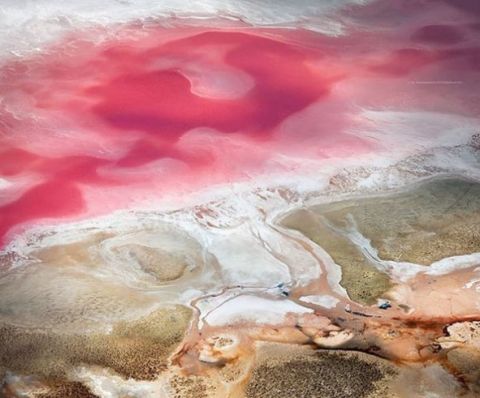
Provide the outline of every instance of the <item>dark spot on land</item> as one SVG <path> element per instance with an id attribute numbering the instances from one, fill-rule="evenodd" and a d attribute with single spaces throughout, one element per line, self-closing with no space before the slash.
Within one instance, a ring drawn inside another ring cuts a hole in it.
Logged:
<path id="1" fill-rule="evenodd" d="M 50 390 L 48 393 L 41 394 L 36 396 L 36 398 L 97 398 L 86 386 L 81 383 L 77 382 L 55 382 L 49 384 Z"/>

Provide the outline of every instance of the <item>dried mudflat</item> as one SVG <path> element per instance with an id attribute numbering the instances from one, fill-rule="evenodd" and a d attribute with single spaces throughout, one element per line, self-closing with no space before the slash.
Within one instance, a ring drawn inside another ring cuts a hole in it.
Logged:
<path id="1" fill-rule="evenodd" d="M 386 261 L 406 262 L 427 265 L 444 258 L 480 252 L 480 183 L 453 177 L 446 177 L 426 181 L 402 191 L 386 195 L 346 200 L 302 209 L 287 216 L 282 222 L 285 227 L 297 230 L 322 247 L 342 269 L 342 284 L 354 301 L 371 304 L 391 287 L 390 278 L 376 266 L 375 262 Z"/>
<path id="2" fill-rule="evenodd" d="M 71 243 L 66 244 L 61 241 L 62 233 L 58 234 L 56 242 L 31 253 L 31 257 L 46 265 L 60 268 L 84 266 L 92 271 L 99 268 L 112 267 L 134 275 L 140 283 L 160 284 L 180 279 L 188 269 L 191 272 L 202 263 L 201 248 L 198 242 L 182 231 L 162 223 L 157 223 L 152 226 L 144 228 L 121 231 L 97 232 L 88 233 L 82 231 L 86 236 L 80 236 Z"/>
<path id="3" fill-rule="evenodd" d="M 259 348 L 257 355 L 257 363 L 254 369 L 250 380 L 246 388 L 246 398 L 287 398 L 298 397 L 321 398 L 357 398 L 396 397 L 391 388 L 391 383 L 397 374 L 396 367 L 383 360 L 370 355 L 358 352 L 314 350 L 307 347 L 302 347 L 269 343 Z"/>
<path id="4" fill-rule="evenodd" d="M 377 270 L 363 254 L 360 249 L 347 238 L 340 233 L 335 231 L 328 226 L 320 215 L 322 210 L 317 211 L 312 209 L 301 209 L 285 218 L 282 222 L 283 226 L 297 230 L 320 246 L 330 255 L 334 262 L 342 268 L 342 274 L 341 285 L 345 287 L 351 299 L 357 302 L 372 304 L 383 293 L 391 287 L 390 279 L 386 274 Z"/>
<path id="5" fill-rule="evenodd" d="M 84 230 L 54 233 L 40 240 L 36 247 L 25 255 L 20 265 L 13 266 L 14 258 L 0 271 L 0 324 L 55 331 L 59 333 L 101 332 L 120 320 L 131 320 L 147 314 L 164 302 L 171 303 L 195 282 L 206 267 L 200 244 L 186 234 L 169 226 L 159 224 L 154 227 L 120 230 L 112 228 L 105 232 Z"/>

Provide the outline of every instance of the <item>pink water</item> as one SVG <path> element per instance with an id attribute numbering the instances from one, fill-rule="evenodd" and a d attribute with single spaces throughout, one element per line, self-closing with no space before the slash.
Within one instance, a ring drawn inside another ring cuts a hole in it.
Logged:
<path id="1" fill-rule="evenodd" d="M 241 26 L 220 28 L 139 26 L 134 24 L 118 28 L 115 37 L 94 43 L 97 32 L 79 32 L 61 40 L 40 55 L 6 62 L 1 69 L 0 86 L 3 101 L 0 107 L 0 177 L 8 182 L 0 193 L 0 236 L 5 244 L 8 234 L 39 220 L 51 222 L 105 213 L 171 194 L 185 195 L 210 186 L 251 179 L 256 176 L 302 169 L 302 159 L 345 158 L 383 150 L 382 142 L 368 136 L 368 120 L 362 119 L 360 110 L 369 109 L 391 112 L 433 112 L 479 118 L 480 32 L 476 2 L 430 2 L 391 1 L 342 11 L 347 24 L 346 34 L 337 38 L 301 30 L 279 29 L 257 29 Z M 416 18 L 415 7 L 429 8 L 420 18 Z"/>

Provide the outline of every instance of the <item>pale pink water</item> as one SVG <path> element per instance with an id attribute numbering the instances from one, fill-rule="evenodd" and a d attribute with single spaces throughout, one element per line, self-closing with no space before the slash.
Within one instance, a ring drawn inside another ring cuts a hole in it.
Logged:
<path id="1" fill-rule="evenodd" d="M 341 16 L 348 22 L 345 36 L 329 37 L 308 31 L 281 29 L 170 27 L 140 27 L 133 25 L 118 27 L 117 37 L 94 45 L 95 32 L 81 32 L 64 39 L 39 56 L 9 61 L 1 68 L 0 87 L 3 102 L 0 108 L 0 177 L 8 181 L 0 196 L 0 235 L 4 244 L 14 227 L 45 219 L 55 221 L 105 213 L 173 193 L 184 194 L 213 185 L 245 180 L 255 176 L 297 169 L 300 159 L 353 157 L 382 149 L 382 142 L 363 132 L 368 121 L 361 119 L 360 109 L 400 112 L 436 112 L 477 118 L 480 113 L 479 91 L 480 47 L 479 10 L 475 2 L 431 2 L 389 1 L 343 10 Z M 277 162 L 279 155 L 292 161 Z M 419 7 L 427 10 L 417 18 Z"/>

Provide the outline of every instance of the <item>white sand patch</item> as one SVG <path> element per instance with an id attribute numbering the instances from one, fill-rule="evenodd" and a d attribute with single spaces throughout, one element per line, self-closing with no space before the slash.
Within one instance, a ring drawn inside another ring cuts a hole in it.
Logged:
<path id="1" fill-rule="evenodd" d="M 291 278 L 289 272 L 288 267 L 269 253 L 262 245 L 260 241 L 253 236 L 249 230 L 248 225 L 243 225 L 232 231 L 225 231 L 222 235 L 212 236 L 209 244 L 210 252 L 215 255 L 219 262 L 227 285 L 257 286 L 270 287 L 282 282 L 289 282 Z"/>
<path id="2" fill-rule="evenodd" d="M 11 182 L 6 179 L 0 177 L 0 190 L 5 189 L 11 186 L 12 185 Z"/>
<path id="3" fill-rule="evenodd" d="M 87 0 L 66 2 L 62 0 L 3 0 L 0 4 L 0 56 L 21 54 L 38 51 L 46 44 L 73 30 L 92 27 L 97 28 L 111 24 L 126 23 L 136 20 L 154 19 L 165 20 L 172 17 L 197 19 L 199 20 L 216 18 L 243 22 L 256 26 L 297 26 L 331 35 L 340 35 L 343 31 L 343 24 L 334 18 L 335 11 L 346 5 L 367 3 L 367 0 L 325 0 L 321 2 L 313 0 L 299 0 L 294 2 L 286 0 L 263 0 L 259 1 L 245 0 L 195 0 L 186 2 L 181 0 L 162 1 L 152 0 Z"/>
<path id="4" fill-rule="evenodd" d="M 92 392 L 102 398 L 132 397 L 133 398 L 146 398 L 165 397 L 169 396 L 166 389 L 165 381 L 161 378 L 155 381 L 138 381 L 134 379 L 125 379 L 106 369 L 102 369 L 97 367 L 85 367 L 78 367 L 72 374 L 73 378 L 82 382 L 89 387 Z"/>
<path id="5" fill-rule="evenodd" d="M 258 324 L 281 324 L 288 313 L 294 313 L 301 314 L 314 312 L 312 310 L 296 304 L 289 300 L 272 300 L 261 297 L 249 295 L 242 295 L 228 301 L 209 314 L 204 320 L 213 326 L 219 326 L 237 323 L 243 321 L 252 322 Z"/>
<path id="6" fill-rule="evenodd" d="M 405 149 L 410 150 L 414 148 L 421 149 L 436 146 L 449 146 L 468 143 L 473 133 L 479 129 L 480 125 L 478 118 L 437 112 L 417 111 L 392 111 L 372 109 L 367 109 L 358 114 L 359 122 L 364 123 L 370 137 L 376 138 L 390 152 L 390 156 L 397 156 L 404 153 Z"/>
<path id="7" fill-rule="evenodd" d="M 340 300 L 330 295 L 310 295 L 308 296 L 304 296 L 300 297 L 300 300 L 304 302 L 313 304 L 317 305 L 330 309 L 335 307 Z"/>

